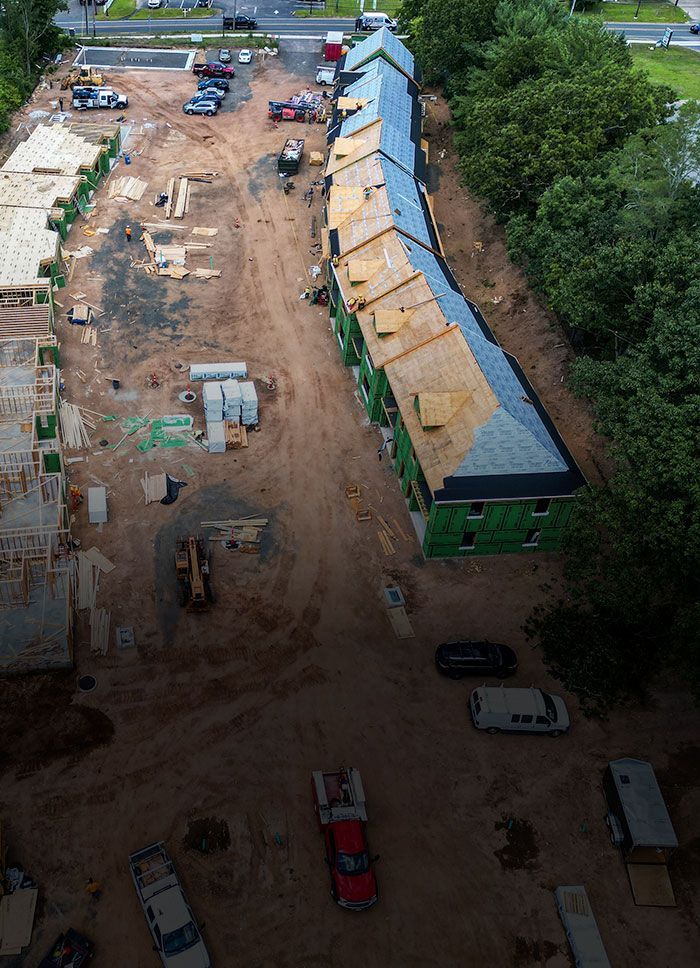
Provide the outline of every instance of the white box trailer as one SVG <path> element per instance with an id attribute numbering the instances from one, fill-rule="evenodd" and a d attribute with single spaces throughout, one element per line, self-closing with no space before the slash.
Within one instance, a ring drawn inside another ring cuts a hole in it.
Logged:
<path id="1" fill-rule="evenodd" d="M 584 886 L 577 886 L 560 886 L 554 892 L 559 912 L 573 955 L 576 968 L 611 968 Z"/>

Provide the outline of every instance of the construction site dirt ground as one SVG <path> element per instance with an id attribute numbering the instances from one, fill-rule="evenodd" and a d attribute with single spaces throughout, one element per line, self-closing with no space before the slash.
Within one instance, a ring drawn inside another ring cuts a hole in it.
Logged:
<path id="1" fill-rule="evenodd" d="M 449 637 L 487 638 L 515 646 L 521 661 L 515 683 L 562 691 L 525 640 L 521 627 L 534 605 L 561 588 L 561 559 L 548 555 L 424 562 L 390 463 L 377 457 L 380 439 L 354 395 L 353 375 L 342 367 L 326 310 L 299 299 L 313 264 L 310 218 L 322 212 L 318 186 L 310 208 L 301 195 L 322 170 L 304 163 L 293 192 L 284 196 L 274 162 L 286 136 L 306 137 L 306 153 L 324 148 L 324 126 L 273 125 L 266 119 L 266 100 L 295 92 L 310 79 L 286 56 L 239 70 L 226 110 L 213 119 L 184 117 L 180 107 L 194 86 L 191 76 L 177 72 L 114 71 L 112 84 L 129 95 L 131 167 L 120 162 L 112 176 L 136 174 L 149 183 L 141 202 L 109 200 L 103 184 L 91 220 L 74 224 L 66 248 L 92 247 L 58 297 L 66 311 L 79 293 L 100 310 L 97 347 L 80 344 L 80 329 L 59 321 L 65 399 L 117 417 L 180 413 L 188 363 L 244 359 L 259 391 L 261 431 L 249 435 L 249 448 L 211 456 L 197 447 L 137 451 L 138 434 L 113 451 L 97 443 L 121 439 L 121 422 L 99 423 L 84 461 L 69 466 L 71 481 L 83 488 L 102 481 L 108 490 L 109 521 L 98 534 L 81 505 L 72 528 L 84 548 L 96 545 L 116 566 L 99 581 L 98 604 L 111 612 L 112 627 L 133 625 L 137 647 L 92 656 L 84 616 L 76 633 L 76 672 L 4 681 L 0 714 L 0 808 L 11 853 L 40 884 L 41 897 L 31 950 L 13 963 L 34 968 L 57 932 L 73 925 L 95 941 L 99 968 L 145 968 L 158 963 L 129 874 L 127 855 L 156 840 L 167 842 L 216 966 L 291 966 L 565 966 L 571 962 L 552 894 L 558 884 L 586 885 L 612 965 L 690 966 L 697 952 L 700 773 L 699 713 L 679 683 L 661 682 L 648 707 L 614 712 L 606 722 L 585 719 L 567 695 L 574 726 L 565 737 L 489 736 L 472 729 L 466 703 L 471 684 L 442 679 L 433 668 L 434 647 Z M 458 191 L 445 154 L 435 203 L 455 272 L 466 283 L 474 270 L 470 238 L 489 239 L 479 273 L 498 278 L 501 293 L 525 292 L 529 313 L 520 325 L 499 306 L 482 305 L 505 347 L 515 350 L 588 474 L 596 449 L 587 412 L 561 388 L 567 360 L 556 333 L 505 258 L 498 229 L 445 196 Z M 608 760 L 622 756 L 649 758 L 655 765 L 681 844 L 670 866 L 678 907 L 635 908 L 623 862 L 608 840 L 601 777 Z M 333 904 L 311 797 L 310 772 L 345 764 L 360 768 L 368 800 L 370 849 L 378 854 L 379 903 L 367 913 L 348 913 Z M 205 256 L 188 257 L 188 267 L 213 264 L 223 275 L 209 281 L 151 277 L 129 263 L 144 260 L 139 223 L 164 217 L 152 200 L 179 171 L 218 170 L 211 184 L 193 183 L 189 215 L 156 240 L 183 240 L 194 226 L 219 228 Z M 254 514 L 269 518 L 259 555 L 245 555 L 211 544 L 215 603 L 206 614 L 190 615 L 176 604 L 174 540 L 208 520 Z M 188 483 L 171 506 L 144 505 L 140 479 L 146 473 L 169 472 Z M 387 619 L 381 589 L 388 581 L 401 585 L 416 637 L 398 641 Z M 386 557 L 377 538 L 377 513 L 409 535 Z M 343 491 L 357 482 L 375 520 L 359 523 Z M 225 829 L 218 851 L 200 853 L 202 832 Z M 85 695 L 76 690 L 77 674 L 96 675 L 98 688 Z M 104 887 L 98 902 L 84 892 L 90 876 Z M 201 397 L 188 410 L 202 429 Z M 109 234 L 83 235 L 83 225 Z M 145 386 L 153 372 L 161 386 Z M 264 389 L 272 373 L 278 389 Z"/>

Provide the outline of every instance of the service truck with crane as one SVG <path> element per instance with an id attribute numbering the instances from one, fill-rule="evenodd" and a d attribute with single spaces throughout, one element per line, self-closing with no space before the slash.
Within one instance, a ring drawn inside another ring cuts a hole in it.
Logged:
<path id="1" fill-rule="evenodd" d="M 110 88 L 93 86 L 73 87 L 72 98 L 73 107 L 79 110 L 83 110 L 95 108 L 122 109 L 128 106 L 128 97 L 115 91 Z"/>
<path id="2" fill-rule="evenodd" d="M 359 771 L 353 768 L 342 767 L 338 770 L 330 772 L 316 771 L 312 773 L 312 791 L 314 807 L 325 844 L 327 865 L 330 873 L 331 895 L 338 905 L 349 910 L 364 910 L 376 903 L 378 894 L 373 865 L 379 858 L 370 856 L 366 833 L 367 812 L 363 787 Z"/>

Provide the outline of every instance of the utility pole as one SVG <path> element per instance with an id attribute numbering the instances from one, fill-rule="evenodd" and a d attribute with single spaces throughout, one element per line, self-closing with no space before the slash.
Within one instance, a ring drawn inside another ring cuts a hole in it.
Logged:
<path id="1" fill-rule="evenodd" d="M 96 9 L 95 0 L 93 0 L 92 7 L 92 32 L 93 40 L 96 36 Z"/>
<path id="2" fill-rule="evenodd" d="M 88 8 L 88 0 L 84 0 L 85 24 L 85 36 L 89 36 Z"/>
<path id="3" fill-rule="evenodd" d="M 641 0 L 638 0 L 637 5 L 637 7 L 634 16 L 634 20 L 638 19 L 639 12 L 641 5 Z"/>

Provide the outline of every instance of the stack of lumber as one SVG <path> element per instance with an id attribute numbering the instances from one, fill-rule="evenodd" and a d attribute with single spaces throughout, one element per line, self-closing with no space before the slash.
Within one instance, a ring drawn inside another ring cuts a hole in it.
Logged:
<path id="1" fill-rule="evenodd" d="M 84 417 L 79 407 L 70 403 L 62 402 L 59 411 L 59 416 L 62 442 L 67 449 L 79 449 L 90 446 L 90 438 L 85 424 L 91 425 L 90 418 Z M 92 429 L 96 426 L 92 423 Z"/>
<path id="2" fill-rule="evenodd" d="M 259 529 L 266 527 L 268 523 L 268 518 L 260 517 L 252 515 L 242 518 L 213 521 L 205 521 L 201 522 L 201 527 L 206 528 L 213 528 L 220 531 L 227 532 L 237 528 L 253 527 Z"/>
<path id="3" fill-rule="evenodd" d="M 81 344 L 89 344 L 93 346 L 97 346 L 97 330 L 95 326 L 88 325 L 83 328 L 81 335 Z"/>
<path id="4" fill-rule="evenodd" d="M 228 420 L 224 422 L 224 430 L 226 445 L 226 449 L 238 449 L 248 447 L 248 437 L 246 428 L 237 422 Z"/>
<path id="5" fill-rule="evenodd" d="M 129 176 L 123 176 L 115 179 L 110 182 L 108 188 L 108 197 L 123 200 L 130 200 L 139 201 L 142 197 L 147 187 L 147 183 L 137 177 Z"/>
<path id="6" fill-rule="evenodd" d="M 191 231 L 191 235 L 205 236 L 209 237 L 218 235 L 218 228 L 194 227 Z"/>
<path id="7" fill-rule="evenodd" d="M 90 647 L 92 653 L 106 655 L 109 642 L 111 616 L 109 612 L 102 608 L 93 608 L 90 617 L 90 626 L 91 640 Z"/>
<path id="8" fill-rule="evenodd" d="M 203 279 L 220 278 L 222 273 L 221 274 L 221 270 L 208 269 L 202 268 L 195 268 L 194 273 L 194 277 L 199 279 Z"/>
<path id="9" fill-rule="evenodd" d="M 94 563 L 88 554 L 78 551 L 77 558 L 76 607 L 78 611 L 87 609 L 94 610 L 97 592 L 99 581 L 99 566 Z"/>
<path id="10" fill-rule="evenodd" d="M 190 274 L 190 270 L 185 268 L 184 266 L 173 265 L 163 268 L 159 268 L 156 275 L 170 277 L 179 280 Z M 147 273 L 152 274 L 151 267 L 147 267 Z"/>
<path id="11" fill-rule="evenodd" d="M 389 525 L 385 518 L 381 515 L 377 513 L 376 509 L 373 509 L 377 520 L 382 527 L 376 531 L 383 552 L 387 556 L 396 554 L 396 548 L 394 543 L 402 539 L 407 542 L 411 539 L 402 528 L 396 519 L 393 519 L 393 527 Z"/>
<path id="12" fill-rule="evenodd" d="M 190 189 L 187 177 L 181 177 L 180 180 L 177 198 L 173 214 L 173 218 L 180 219 L 187 213 L 189 205 L 189 197 Z"/>
<path id="13" fill-rule="evenodd" d="M 145 471 L 145 476 L 141 480 L 141 485 L 144 492 L 146 506 L 151 503 L 160 502 L 167 494 L 167 483 L 166 474 L 150 475 Z"/>

